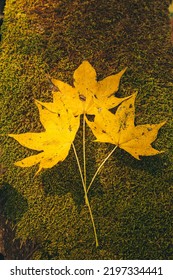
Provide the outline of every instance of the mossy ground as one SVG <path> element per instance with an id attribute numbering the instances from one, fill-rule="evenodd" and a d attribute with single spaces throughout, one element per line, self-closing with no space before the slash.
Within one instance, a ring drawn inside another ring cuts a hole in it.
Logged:
<path id="1" fill-rule="evenodd" d="M 72 150 L 64 162 L 34 178 L 36 167 L 23 169 L 13 165 L 14 162 L 33 153 L 6 136 L 1 136 L 1 159 L 5 172 L 1 178 L 0 201 L 1 213 L 8 226 L 5 237 L 6 254 L 8 259 L 173 259 L 173 251 L 172 171 L 173 156 L 172 149 L 173 137 L 172 120 L 173 68 L 172 61 L 173 49 L 171 44 L 168 8 L 170 1 L 148 0 L 99 0 L 82 1 L 78 0 L 59 1 L 53 0 L 34 1 L 30 0 L 7 0 L 2 31 L 0 70 L 1 134 L 41 131 L 38 112 L 34 104 L 34 98 L 44 101 L 50 101 L 52 86 L 49 80 L 49 76 L 72 83 L 72 73 L 84 59 L 88 60 L 96 70 L 100 79 L 119 71 L 127 66 L 128 68 L 122 79 L 118 95 L 127 96 L 134 91 L 138 91 L 136 106 L 136 124 L 155 123 L 167 120 L 166 124 L 160 131 L 154 146 L 166 152 L 154 157 L 146 157 L 138 161 L 122 150 L 117 150 L 106 164 L 96 181 L 90 194 L 91 205 L 96 224 L 100 246 L 95 249 L 93 232 L 87 208 L 84 206 L 83 191 Z M 94 137 L 87 131 L 87 170 L 90 179 L 100 161 L 112 150 L 112 145 L 92 143 Z M 81 157 L 81 132 L 80 130 L 75 143 Z"/>

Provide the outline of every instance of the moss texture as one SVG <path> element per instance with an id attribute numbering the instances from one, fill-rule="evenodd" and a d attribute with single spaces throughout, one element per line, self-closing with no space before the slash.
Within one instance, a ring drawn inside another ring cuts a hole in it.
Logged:
<path id="1" fill-rule="evenodd" d="M 172 101 L 173 87 L 172 78 L 173 74 L 172 59 L 173 50 L 170 39 L 170 30 L 168 8 L 170 0 L 146 0 L 99 0 L 82 1 L 78 0 L 45 0 L 39 1 L 25 0 L 7 0 L 3 25 L 1 31 L 2 35 L 0 63 L 0 80 L 1 134 L 5 135 L 9 133 L 38 132 L 42 129 L 34 102 L 34 98 L 44 101 L 50 101 L 52 86 L 49 80 L 50 76 L 72 83 L 72 75 L 74 71 L 85 58 L 96 68 L 99 79 L 117 72 L 127 66 L 127 71 L 122 78 L 118 96 L 128 96 L 134 89 L 138 91 L 136 106 L 136 124 L 155 123 L 167 120 L 167 124 L 161 130 L 153 146 L 166 152 L 154 157 L 143 157 L 140 162 L 121 150 L 117 150 L 109 160 L 95 182 L 90 194 L 91 205 L 96 223 L 100 245 L 96 250 L 95 246 L 92 227 L 87 209 L 84 205 L 83 192 L 74 156 L 72 151 L 64 162 L 34 178 L 36 167 L 23 169 L 12 164 L 16 161 L 32 154 L 31 150 L 21 147 L 18 143 L 6 136 L 1 136 L 1 159 L 5 172 L 1 175 L 0 200 L 1 213 L 9 228 L 6 235 L 6 254 L 8 259 L 173 259 L 173 253 L 172 168 L 173 157 L 172 148 L 173 139 L 172 130 Z M 92 143 L 94 137 L 87 130 L 87 161 L 88 179 L 90 178 L 101 161 L 112 149 L 111 145 Z M 75 141 L 80 158 L 82 155 L 81 130 Z M 16 239 L 9 242 L 9 236 Z"/>

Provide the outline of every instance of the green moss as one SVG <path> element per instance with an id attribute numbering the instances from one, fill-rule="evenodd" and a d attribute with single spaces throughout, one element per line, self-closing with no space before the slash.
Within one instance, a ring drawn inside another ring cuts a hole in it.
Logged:
<path id="1" fill-rule="evenodd" d="M 2 153 L 2 164 L 6 171 L 1 178 L 1 210 L 6 220 L 16 226 L 16 237 L 29 247 L 28 238 L 38 245 L 37 249 L 30 258 L 37 259 L 172 259 L 172 196 L 172 121 L 172 47 L 170 41 L 168 10 L 168 1 L 152 1 L 126 0 L 59 1 L 53 0 L 33 1 L 18 1 L 6 0 L 5 18 L 2 28 L 2 35 L 0 63 L 0 104 L 2 109 L 1 118 L 1 134 L 20 133 L 29 131 L 38 132 L 42 130 L 34 98 L 50 102 L 52 86 L 49 80 L 49 76 L 72 83 L 72 73 L 85 58 L 96 68 L 99 80 L 128 66 L 127 70 L 122 79 L 118 96 L 127 96 L 137 89 L 138 93 L 136 104 L 136 124 L 157 123 L 166 119 L 167 123 L 161 130 L 153 146 L 166 152 L 154 157 L 148 157 L 137 161 L 125 152 L 117 149 L 107 163 L 97 179 L 89 195 L 98 233 L 100 248 L 95 248 L 92 227 L 87 209 L 84 205 L 83 192 L 74 156 L 72 150 L 64 162 L 34 178 L 37 167 L 23 169 L 13 165 L 14 162 L 33 153 L 6 136 L 0 138 Z M 88 180 L 91 178 L 97 166 L 113 147 L 111 145 L 92 143 L 94 137 L 87 130 L 87 156 Z M 81 129 L 75 141 L 80 159 L 82 156 Z M 8 258 L 18 259 L 18 246 L 11 256 L 8 252 Z"/>

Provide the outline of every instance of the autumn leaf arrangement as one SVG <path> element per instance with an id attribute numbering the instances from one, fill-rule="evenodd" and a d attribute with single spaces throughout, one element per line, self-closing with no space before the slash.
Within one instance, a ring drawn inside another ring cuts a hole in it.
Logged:
<path id="1" fill-rule="evenodd" d="M 94 233 L 96 247 L 99 245 L 96 228 L 88 196 L 90 190 L 96 177 L 105 163 L 118 147 L 125 150 L 135 158 L 139 160 L 141 156 L 149 156 L 158 154 L 162 152 L 152 148 L 151 143 L 156 139 L 159 129 L 166 123 L 152 124 L 148 124 L 135 126 L 135 103 L 136 93 L 124 98 L 119 98 L 114 95 L 119 89 L 120 80 L 126 69 L 123 70 L 116 74 L 107 77 L 97 82 L 95 70 L 88 61 L 83 61 L 81 65 L 76 69 L 73 76 L 74 80 L 74 85 L 72 86 L 66 83 L 56 79 L 51 79 L 57 90 L 53 91 L 53 102 L 42 102 L 35 99 L 35 103 L 39 111 L 40 121 L 44 128 L 44 132 L 35 133 L 9 134 L 9 136 L 15 139 L 22 145 L 33 150 L 40 151 L 36 155 L 32 155 L 17 162 L 14 164 L 21 167 L 30 167 L 39 163 L 39 167 L 36 176 L 43 169 L 51 168 L 55 165 L 65 160 L 69 153 L 71 146 L 74 152 L 78 167 L 84 192 L 85 203 L 89 211 Z M 87 184 L 86 155 L 86 123 L 90 128 L 95 137 L 97 142 L 110 143 L 115 146 L 105 159 L 101 162 L 89 184 Z M 79 128 L 81 115 L 82 115 L 83 131 L 82 144 L 83 142 L 83 164 L 81 165 L 74 143 L 75 136 Z M 109 110 L 116 108 L 115 114 Z M 93 121 L 90 120 L 89 115 L 93 115 Z"/>

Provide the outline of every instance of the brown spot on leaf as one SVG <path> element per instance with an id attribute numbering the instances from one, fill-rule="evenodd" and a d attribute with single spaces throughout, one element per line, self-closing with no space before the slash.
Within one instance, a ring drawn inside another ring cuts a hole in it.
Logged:
<path id="1" fill-rule="evenodd" d="M 80 100 L 84 102 L 86 101 L 86 97 L 84 95 L 80 94 L 79 97 Z"/>

